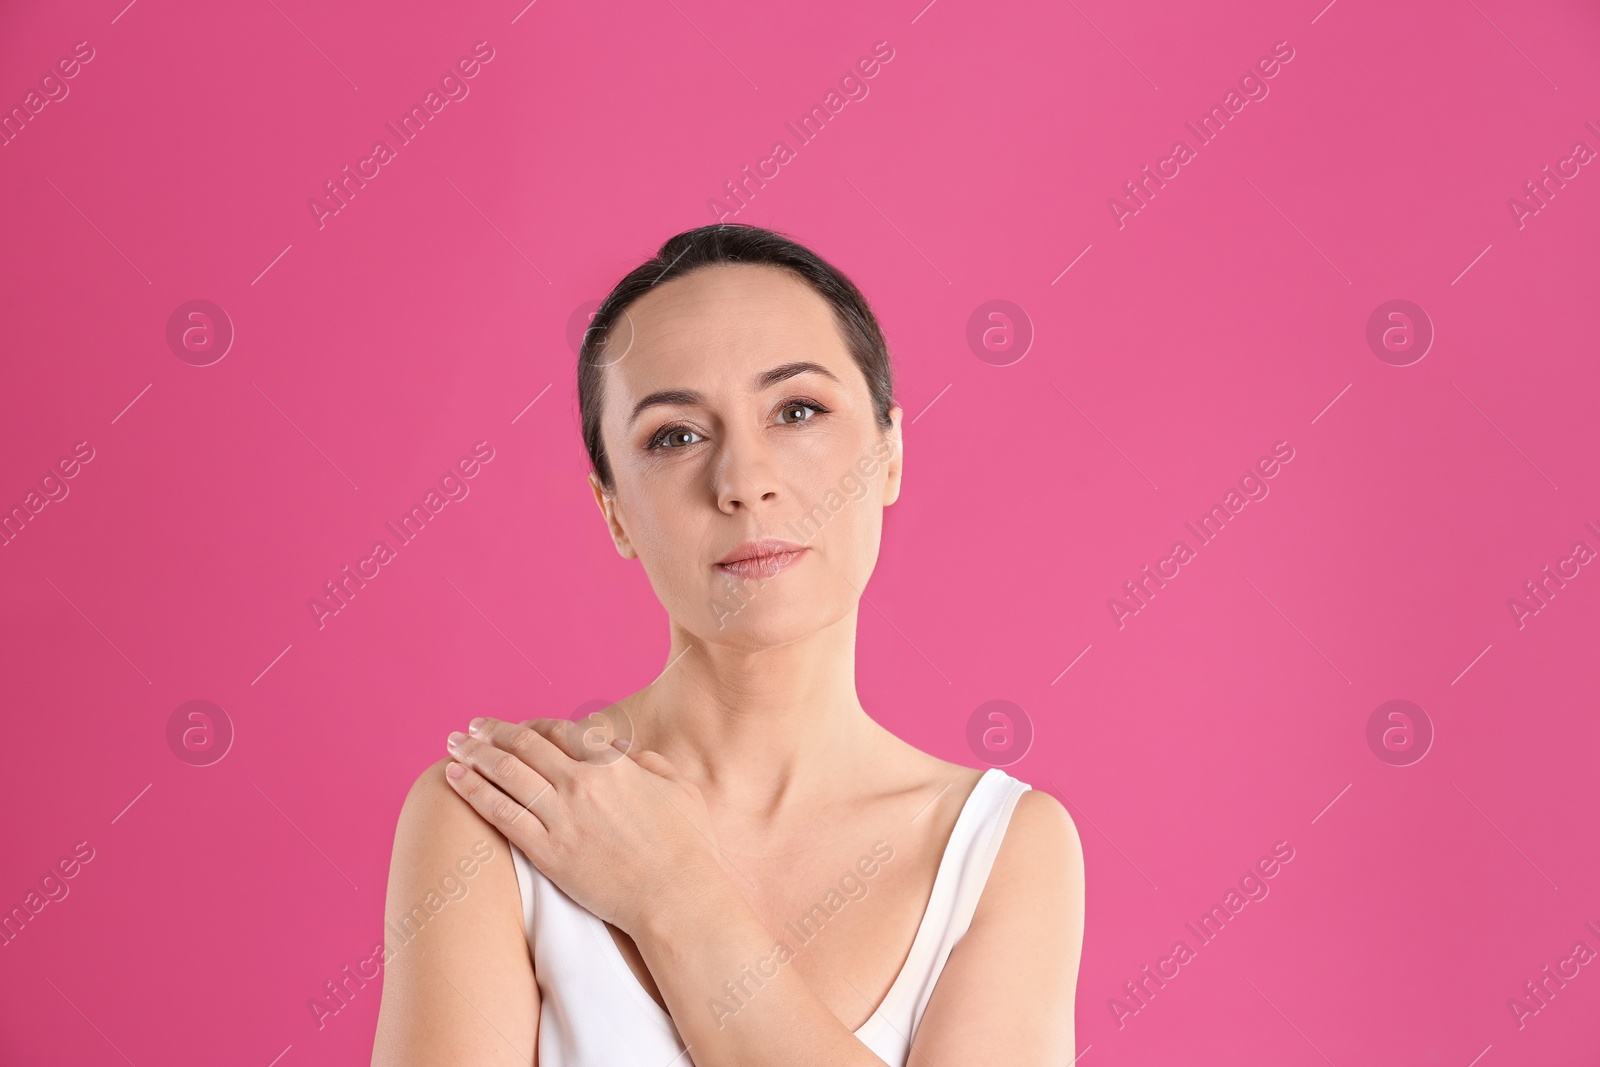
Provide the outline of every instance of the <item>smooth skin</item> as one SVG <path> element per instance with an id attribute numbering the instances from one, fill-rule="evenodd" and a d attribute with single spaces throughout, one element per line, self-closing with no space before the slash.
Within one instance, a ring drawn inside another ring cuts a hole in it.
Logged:
<path id="1" fill-rule="evenodd" d="M 884 509 L 899 497 L 903 459 L 898 406 L 886 431 L 874 421 L 869 391 L 823 299 L 802 282 L 769 266 L 715 266 L 661 284 L 629 307 L 627 335 L 606 370 L 602 429 L 616 484 L 608 492 L 592 474 L 589 484 L 619 554 L 639 561 L 669 619 L 666 667 L 653 683 L 617 703 L 602 734 L 559 719 L 481 720 L 418 778 L 401 808 L 385 914 L 396 926 L 480 840 L 494 847 L 464 896 L 440 909 L 386 962 L 374 1066 L 535 1064 L 540 1004 L 508 841 L 577 903 L 604 919 L 640 985 L 672 1018 L 694 1065 L 882 1065 L 856 1037 L 901 970 L 925 910 L 945 843 L 981 771 L 930 757 L 882 728 L 863 710 L 855 690 L 855 638 L 861 596 L 877 560 Z M 1066 808 L 1041 789 L 1021 795 L 969 929 L 950 955 L 913 1040 L 910 1063 L 1058 1065 L 1075 1060 L 1073 1009 L 1083 932 L 1084 882 L 1081 842 Z M 836 888 L 878 841 L 894 850 L 866 887 L 802 947 L 730 1018 L 711 1010 L 726 981 L 772 953 L 782 930 Z M 737 589 L 713 564 L 740 543 L 765 535 L 808 544 L 808 551 L 788 570 Z M 639 1010 L 623 989 L 613 1011 Z M 637 405 L 664 390 L 668 402 Z"/>

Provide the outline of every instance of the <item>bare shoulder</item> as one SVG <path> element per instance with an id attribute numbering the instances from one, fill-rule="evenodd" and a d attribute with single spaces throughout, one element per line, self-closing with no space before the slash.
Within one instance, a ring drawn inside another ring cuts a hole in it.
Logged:
<path id="1" fill-rule="evenodd" d="M 383 986 L 373 1057 L 374 1067 L 408 1067 L 452 1059 L 456 1062 L 487 1062 L 506 1056 L 509 1047 L 530 1063 L 536 1036 L 538 998 L 528 944 L 523 930 L 521 897 L 509 845 L 502 834 L 478 815 L 446 782 L 443 758 L 424 769 L 408 791 L 397 820 L 384 915 L 385 944 Z"/>
<path id="2" fill-rule="evenodd" d="M 1077 827 L 1066 807 L 1053 795 L 1041 789 L 1029 788 L 1018 797 L 975 919 L 991 920 L 996 913 L 1009 912 L 1031 900 L 1035 905 L 1027 909 L 1030 921 L 1039 921 L 1037 902 L 1052 900 L 1069 920 L 1076 913 L 1080 929 L 1084 886 L 1083 850 Z"/>
<path id="3" fill-rule="evenodd" d="M 391 890 L 398 875 L 403 884 L 420 879 L 422 884 L 436 887 L 447 874 L 472 883 L 460 896 L 465 899 L 473 888 L 490 890 L 480 896 L 498 897 L 502 904 L 516 896 L 516 907 L 497 909 L 513 916 L 520 911 L 520 898 L 507 841 L 497 828 L 485 821 L 448 783 L 443 769 L 450 761 L 447 757 L 432 764 L 419 775 L 407 793 L 397 821 L 391 873 Z M 484 907 L 471 910 L 491 913 L 494 909 Z"/>
<path id="4" fill-rule="evenodd" d="M 1001 852 L 1008 848 L 1014 852 L 1039 852 L 1053 862 L 1075 860 L 1080 867 L 1082 858 L 1081 841 L 1075 823 L 1066 807 L 1051 793 L 1031 787 L 1019 795 Z"/>
<path id="5" fill-rule="evenodd" d="M 483 819 L 448 783 L 444 771 L 451 759 L 443 758 L 428 766 L 416 779 L 406 796 L 397 822 L 386 918 L 395 923 L 391 936 L 408 944 L 455 903 L 473 902 L 452 912 L 452 925 L 482 927 L 496 933 L 510 933 L 526 955 L 520 892 L 509 843 L 498 829 Z M 396 890 L 414 890 L 411 898 Z"/>
<path id="6" fill-rule="evenodd" d="M 970 925 L 952 952 L 914 1039 L 912 1058 L 936 1062 L 1002 1062 L 1028 1065 L 1071 1062 L 1076 1054 L 1073 1012 L 1084 932 L 1084 877 L 1082 847 L 1074 822 L 1062 803 L 1044 790 L 1030 789 L 1020 793 Z"/>
<path id="7" fill-rule="evenodd" d="M 444 772 L 451 759 L 447 757 L 433 762 L 421 772 L 411 786 L 402 805 L 396 830 L 398 838 L 404 837 L 423 847 L 455 834 L 487 833 L 504 840 L 497 830 L 481 818 L 449 785 Z"/>

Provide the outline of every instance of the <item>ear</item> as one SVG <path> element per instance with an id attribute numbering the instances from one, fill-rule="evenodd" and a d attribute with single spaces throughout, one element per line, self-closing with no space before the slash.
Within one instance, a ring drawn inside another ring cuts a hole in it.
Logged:
<path id="1" fill-rule="evenodd" d="M 617 513 L 615 496 L 605 490 L 597 474 L 591 470 L 588 479 L 597 505 L 600 509 L 619 554 L 624 558 L 638 558 Z"/>
<path id="2" fill-rule="evenodd" d="M 890 408 L 891 427 L 884 434 L 885 439 L 893 449 L 893 455 L 886 464 L 886 473 L 884 506 L 892 505 L 898 498 L 901 486 L 903 463 L 903 444 L 901 430 L 903 411 L 898 405 Z"/>

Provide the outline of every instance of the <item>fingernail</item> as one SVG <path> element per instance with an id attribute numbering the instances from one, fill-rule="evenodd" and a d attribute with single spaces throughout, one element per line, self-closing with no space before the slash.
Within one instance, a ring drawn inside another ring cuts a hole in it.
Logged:
<path id="1" fill-rule="evenodd" d="M 486 720 L 482 717 L 476 717 L 469 724 L 469 731 L 476 736 L 481 730 Z"/>
<path id="2" fill-rule="evenodd" d="M 457 731 L 449 733 L 447 740 L 449 747 L 456 748 L 460 746 L 466 739 L 466 735 Z"/>
<path id="3" fill-rule="evenodd" d="M 458 779 L 466 773 L 466 768 L 458 763 L 452 762 L 447 765 L 446 772 L 449 777 L 453 779 Z"/>

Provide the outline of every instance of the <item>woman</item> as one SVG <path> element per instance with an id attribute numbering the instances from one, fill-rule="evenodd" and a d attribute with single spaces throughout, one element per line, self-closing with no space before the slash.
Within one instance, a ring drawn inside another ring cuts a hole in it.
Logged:
<path id="1" fill-rule="evenodd" d="M 1080 840 L 1063 806 L 998 769 L 980 771 L 939 760 L 898 739 L 870 718 L 855 695 L 854 656 L 859 600 L 877 559 L 884 509 L 900 495 L 902 427 L 882 331 L 855 285 L 815 254 L 775 232 L 725 223 L 680 233 L 621 281 L 596 312 L 580 353 L 579 396 L 593 494 L 620 555 L 639 560 L 670 620 L 666 669 L 649 685 L 607 709 L 599 722 L 476 720 L 413 785 L 399 819 L 386 907 L 391 933 L 373 1064 L 711 1065 L 1068 1064 L 1075 1058 L 1073 1009 L 1085 904 Z M 469 870 L 462 895 L 433 908 L 441 873 Z"/>

